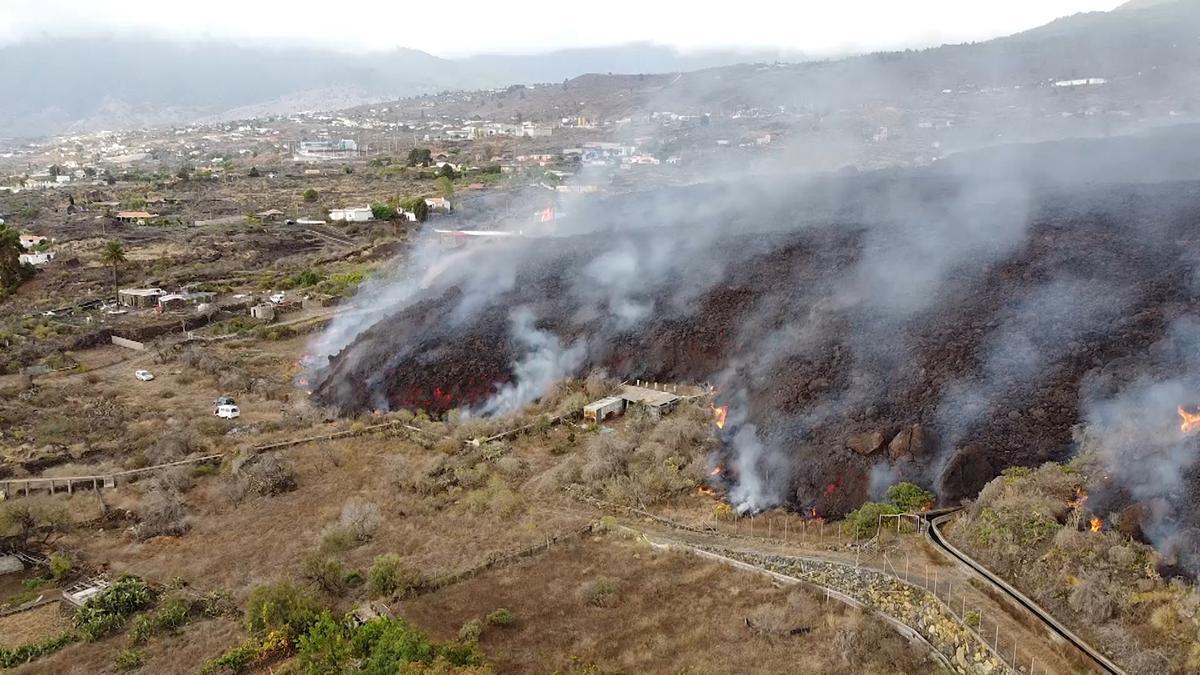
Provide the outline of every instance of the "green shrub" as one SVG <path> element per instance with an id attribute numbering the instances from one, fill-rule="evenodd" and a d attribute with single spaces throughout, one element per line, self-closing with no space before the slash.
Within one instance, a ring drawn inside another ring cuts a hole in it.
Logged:
<path id="1" fill-rule="evenodd" d="M 236 608 L 229 595 L 222 591 L 212 591 L 203 595 L 200 601 L 200 610 L 203 615 L 207 617 L 215 617 L 229 613 Z"/>
<path id="2" fill-rule="evenodd" d="M 66 631 L 42 642 L 27 644 L 12 648 L 0 648 L 0 668 L 9 669 L 14 668 L 55 652 L 76 641 L 78 637 L 74 632 Z"/>
<path id="3" fill-rule="evenodd" d="M 970 610 L 966 612 L 964 619 L 967 625 L 973 628 L 977 628 L 980 626 L 981 618 L 979 611 L 975 610 Z"/>
<path id="4" fill-rule="evenodd" d="M 331 595 L 339 596 L 346 592 L 345 580 L 345 571 L 341 563 L 328 555 L 315 554 L 307 557 L 302 564 L 302 576 L 312 582 L 321 590 Z"/>
<path id="5" fill-rule="evenodd" d="M 482 634 L 482 625 L 478 620 L 473 619 L 464 623 L 460 628 L 458 635 L 460 640 L 467 643 L 474 643 L 478 641 Z"/>
<path id="6" fill-rule="evenodd" d="M 373 597 L 401 595 L 407 592 L 419 584 L 419 575 L 410 569 L 401 556 L 393 553 L 376 556 L 368 573 L 367 585 L 368 591 Z"/>
<path id="7" fill-rule="evenodd" d="M 114 664 L 118 670 L 126 671 L 138 669 L 143 665 L 143 659 L 141 653 L 137 650 L 133 648 L 126 648 L 117 652 L 114 660 Z"/>
<path id="8" fill-rule="evenodd" d="M 192 602 L 183 597 L 175 597 L 164 602 L 153 612 L 139 616 L 135 621 L 130 632 L 130 638 L 135 644 L 144 642 L 154 635 L 174 632 L 183 627 L 190 619 L 193 608 Z"/>
<path id="9" fill-rule="evenodd" d="M 245 613 L 245 624 L 247 631 L 253 635 L 260 636 L 271 630 L 281 630 L 293 641 L 305 633 L 317 619 L 323 607 L 311 594 L 285 581 L 261 586 L 252 591 L 247 601 Z"/>
<path id="10" fill-rule="evenodd" d="M 617 597 L 617 583 L 615 579 L 601 576 L 597 578 L 585 587 L 584 593 L 587 604 L 597 607 L 611 607 L 616 603 Z"/>
<path id="11" fill-rule="evenodd" d="M 498 608 L 487 615 L 486 619 L 489 624 L 496 626 L 506 626 L 514 623 L 515 617 L 511 611 L 506 608 Z"/>
<path id="12" fill-rule="evenodd" d="M 302 196 L 304 201 L 310 203 L 316 202 L 319 198 L 319 194 L 316 189 L 310 187 L 303 191 Z"/>
<path id="13" fill-rule="evenodd" d="M 302 671 L 314 675 L 348 672 L 353 661 L 352 646 L 345 629 L 339 622 L 335 621 L 329 612 L 325 610 L 305 634 L 299 637 L 298 646 L 298 663 Z"/>
<path id="14" fill-rule="evenodd" d="M 929 508 L 934 502 L 934 494 L 912 483 L 902 482 L 888 488 L 886 492 L 886 500 L 904 512 L 916 512 Z"/>
<path id="15" fill-rule="evenodd" d="M 148 606 L 153 598 L 148 587 L 139 579 L 127 576 L 120 579 L 87 601 L 76 613 L 73 620 L 74 626 L 85 640 L 94 641 L 122 628 L 130 616 Z"/>
<path id="16" fill-rule="evenodd" d="M 358 545 L 358 541 L 352 532 L 335 524 L 327 527 L 322 531 L 319 550 L 324 553 L 334 554 L 348 551 Z"/>
<path id="17" fill-rule="evenodd" d="M 212 673 L 223 672 L 237 674 L 246 673 L 258 659 L 259 649 L 257 645 L 249 641 L 224 652 L 221 656 L 208 660 L 201 669 L 201 675 L 208 675 Z"/>
<path id="18" fill-rule="evenodd" d="M 866 502 L 856 510 L 846 515 L 844 523 L 848 526 L 850 534 L 860 537 L 872 536 L 877 530 L 880 515 L 895 515 L 905 511 L 890 503 Z"/>
<path id="19" fill-rule="evenodd" d="M 69 557 L 58 554 L 51 554 L 49 561 L 49 567 L 52 580 L 57 582 L 63 580 L 69 576 L 73 569 L 73 562 Z"/>

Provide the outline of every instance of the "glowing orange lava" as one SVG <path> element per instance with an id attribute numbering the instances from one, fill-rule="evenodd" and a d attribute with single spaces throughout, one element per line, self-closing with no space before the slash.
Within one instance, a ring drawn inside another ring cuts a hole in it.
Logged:
<path id="1" fill-rule="evenodd" d="M 713 415 L 716 425 L 719 429 L 723 429 L 725 424 L 728 411 L 728 406 L 722 406 L 720 407 L 713 407 Z"/>
<path id="2" fill-rule="evenodd" d="M 1103 526 L 1103 522 L 1101 518 L 1094 516 L 1090 520 L 1090 528 L 1092 532 L 1099 532 Z"/>
<path id="3" fill-rule="evenodd" d="M 1180 430 L 1185 433 L 1191 433 L 1200 430 L 1200 414 L 1187 412 L 1181 404 L 1178 408 L 1178 413 L 1181 419 Z"/>

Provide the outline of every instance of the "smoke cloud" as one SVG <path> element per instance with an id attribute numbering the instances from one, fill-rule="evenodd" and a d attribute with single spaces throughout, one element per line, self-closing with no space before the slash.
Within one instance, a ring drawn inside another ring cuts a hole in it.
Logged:
<path id="1" fill-rule="evenodd" d="M 500 385 L 492 397 L 473 412 L 484 416 L 510 414 L 547 394 L 556 383 L 575 374 L 584 363 L 585 351 L 582 343 L 564 347 L 557 335 L 536 328 L 534 313 L 528 307 L 519 307 L 512 313 L 509 330 L 512 339 L 524 352 L 514 366 L 513 382 Z"/>
<path id="2" fill-rule="evenodd" d="M 1195 363 L 1195 355 L 1200 353 L 1200 320 L 1188 316 L 1173 323 L 1167 337 L 1155 345 L 1149 356 L 1161 367 L 1179 368 L 1164 376 L 1145 375 L 1127 384 L 1111 395 L 1089 400 L 1086 405 L 1087 435 L 1117 484 L 1125 488 L 1134 499 L 1148 506 L 1148 521 L 1142 523 L 1143 529 L 1155 544 L 1162 546 L 1181 530 L 1192 515 L 1190 506 L 1192 498 L 1187 485 L 1191 470 L 1196 466 L 1200 445 L 1194 432 L 1185 432 L 1181 427 L 1179 407 L 1195 412 L 1200 400 L 1200 370 Z"/>

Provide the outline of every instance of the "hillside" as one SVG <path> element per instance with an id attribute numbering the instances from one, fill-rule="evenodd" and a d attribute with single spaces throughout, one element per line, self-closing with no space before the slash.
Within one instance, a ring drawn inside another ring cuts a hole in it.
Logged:
<path id="1" fill-rule="evenodd" d="M 1142 354 L 1194 305 L 1195 257 L 1178 242 L 1192 240 L 1200 166 L 1175 148 L 1195 147 L 1196 129 L 1179 129 L 1136 138 L 1017 147 L 952 158 L 929 169 L 810 179 L 789 175 L 632 195 L 575 212 L 556 237 L 519 239 L 447 254 L 417 253 L 422 277 L 382 285 L 373 291 L 381 321 L 334 327 L 330 366 L 320 371 L 314 398 L 345 413 L 403 407 L 443 410 L 460 405 L 485 410 L 508 391 L 532 396 L 581 367 L 606 367 L 616 378 L 712 382 L 730 411 L 724 439 L 736 504 L 751 510 L 785 502 L 799 509 L 836 514 L 855 507 L 886 481 L 900 477 L 935 486 L 946 501 L 971 495 L 1007 465 L 1032 465 L 1071 453 L 1070 429 L 1083 415 L 1086 381 L 1117 363 L 1119 382 L 1132 381 Z"/>
<path id="2" fill-rule="evenodd" d="M 198 118 L 342 108 L 358 104 L 446 90 L 498 87 L 515 83 L 556 82 L 586 74 L 689 72 L 650 103 L 653 109 L 796 106 L 820 110 L 881 102 L 907 109 L 929 106 L 930 97 L 945 89 L 1021 86 L 1024 90 L 1056 80 L 1093 77 L 1127 81 L 1120 91 L 1100 94 L 1108 106 L 1133 105 L 1139 95 L 1169 96 L 1198 90 L 1200 0 L 1180 0 L 1062 18 L 1040 28 L 986 42 L 779 66 L 733 65 L 799 60 L 800 54 L 763 51 L 730 51 L 687 53 L 649 44 L 569 50 L 533 55 L 484 55 L 447 60 L 409 49 L 356 56 L 291 45 L 240 46 L 216 41 L 183 45 L 148 39 L 45 40 L 0 48 L 0 58 L 7 66 L 0 75 L 0 86 L 23 95 L 10 102 L 0 128 L 0 137 L 187 122 Z M 1014 89 L 989 103 L 995 111 L 1030 94 Z M 616 99 L 621 90 L 621 81 L 613 81 L 606 94 Z"/>
<path id="3" fill-rule="evenodd" d="M 153 39 L 97 39 L 45 40 L 0 47 L 0 61 L 7 65 L 0 74 L 0 87 L 23 94 L 8 103 L 0 124 L 0 137 L 49 134 L 70 131 L 184 123 L 201 118 L 286 113 L 302 110 L 334 110 L 363 103 L 454 89 L 471 89 L 504 86 L 517 82 L 554 82 L 592 72 L 667 72 L 777 58 L 775 52 L 733 51 L 684 54 L 670 48 L 643 44 L 591 49 L 576 49 L 532 56 L 495 54 L 455 60 L 443 59 L 417 50 L 398 48 L 388 52 L 357 55 L 292 45 L 244 46 L 226 42 L 176 43 Z"/>

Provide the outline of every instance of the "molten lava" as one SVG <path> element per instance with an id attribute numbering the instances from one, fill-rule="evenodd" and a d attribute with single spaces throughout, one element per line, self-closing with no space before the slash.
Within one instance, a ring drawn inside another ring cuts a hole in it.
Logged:
<path id="1" fill-rule="evenodd" d="M 1200 413 L 1190 413 L 1183 408 L 1182 404 L 1178 408 L 1178 413 L 1181 419 L 1180 430 L 1185 433 L 1191 433 L 1200 430 Z"/>
<path id="2" fill-rule="evenodd" d="M 713 415 L 716 426 L 720 429 L 724 428 L 728 411 L 728 406 L 714 407 L 713 408 Z"/>
<path id="3" fill-rule="evenodd" d="M 1092 532 L 1099 532 L 1103 526 L 1103 522 L 1101 518 L 1094 516 L 1090 520 L 1090 528 Z"/>

